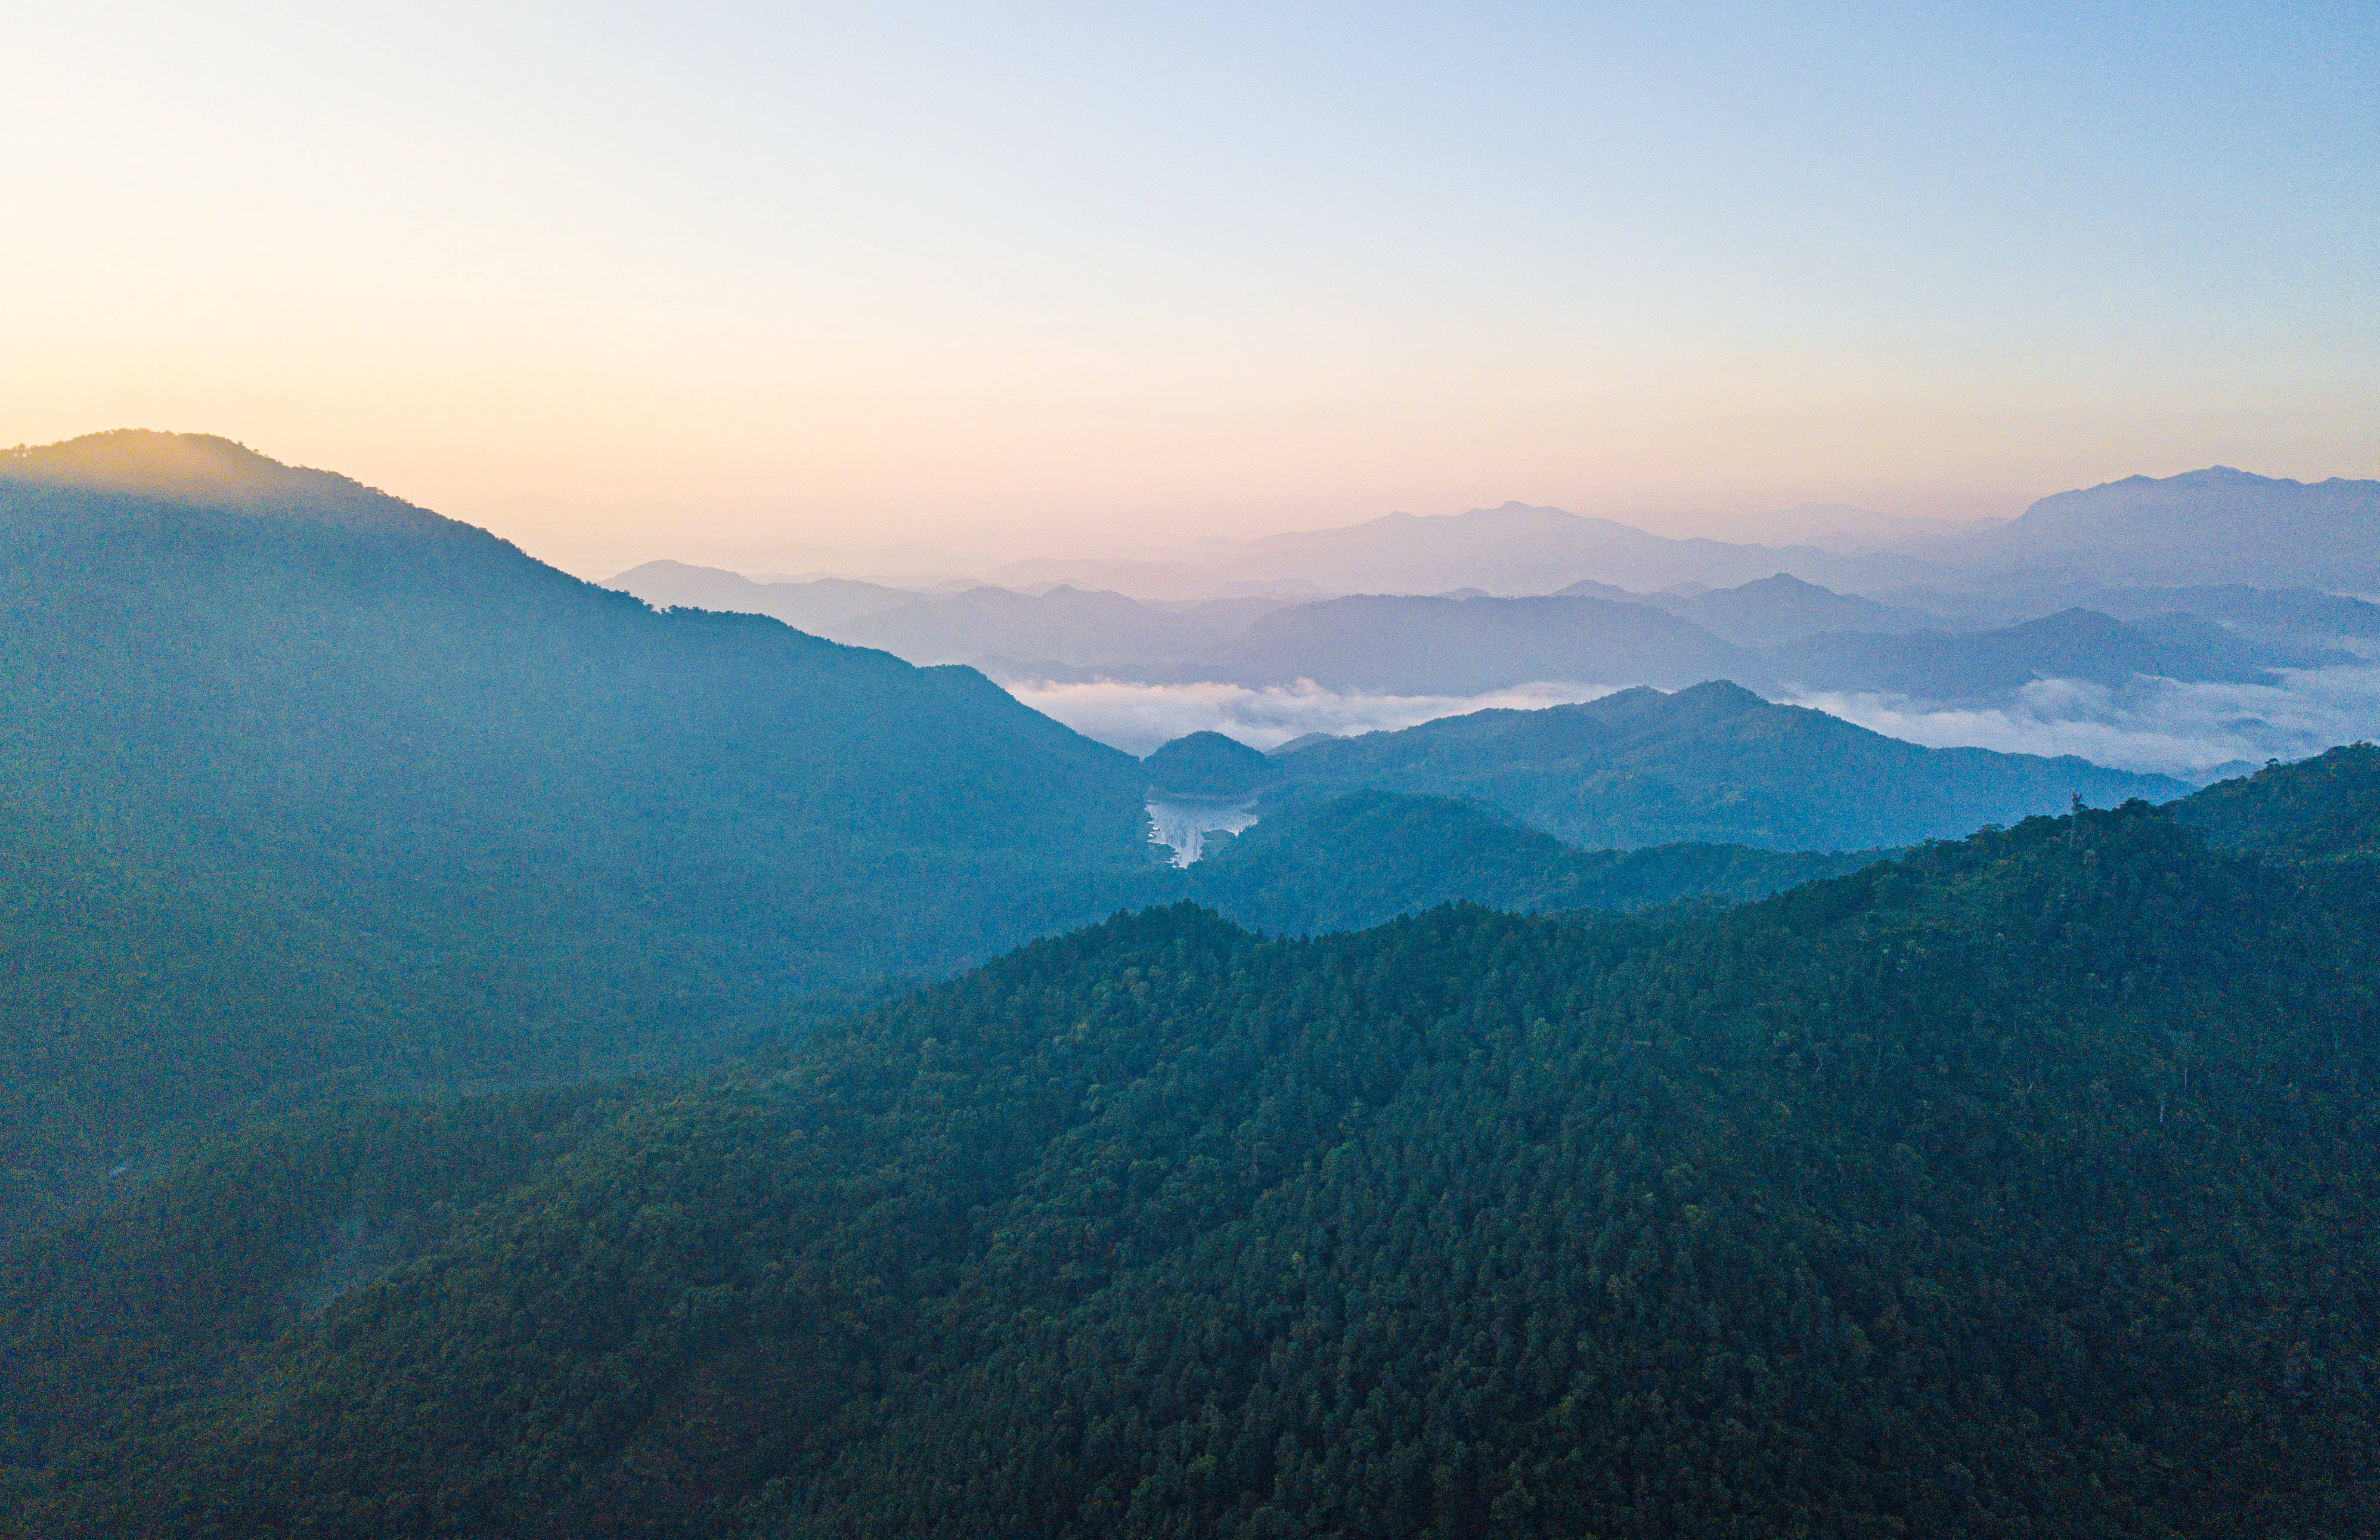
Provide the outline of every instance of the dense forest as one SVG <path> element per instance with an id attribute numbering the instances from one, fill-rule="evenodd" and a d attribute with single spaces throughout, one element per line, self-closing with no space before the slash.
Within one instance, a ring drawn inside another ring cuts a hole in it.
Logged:
<path id="1" fill-rule="evenodd" d="M 208 1146 L 39 1243 L 9 1248 L 0 1278 L 6 1502 L 24 1535 L 1678 1535 L 2342 1536 L 2369 1534 L 2380 1377 L 2374 844 L 2380 754 L 2364 746 L 2216 789 L 2190 803 L 2031 819 L 1740 905 L 1526 917 L 1454 904 L 1355 933 L 1267 940 L 1190 904 L 1118 916 L 844 1018 L 701 1088 L 650 1082 L 494 1102 L 323 1110 Z"/>
<path id="2" fill-rule="evenodd" d="M 1184 895 L 1249 928 L 1281 934 L 1309 934 L 1363 928 L 1456 900 L 1521 914 L 1585 909 L 1625 911 L 1689 899 L 1742 901 L 1858 868 L 1886 853 L 1820 854 L 1688 843 L 1629 850 L 1577 851 L 1478 802 L 1361 791 L 1310 804 L 1287 804 L 1239 836 L 1208 836 L 1210 855 L 1181 875 Z"/>

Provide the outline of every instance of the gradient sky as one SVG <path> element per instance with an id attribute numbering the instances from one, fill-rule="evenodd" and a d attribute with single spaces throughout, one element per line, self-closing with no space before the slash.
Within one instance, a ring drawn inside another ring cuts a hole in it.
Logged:
<path id="1" fill-rule="evenodd" d="M 2380 470 L 2380 6 L 1542 6 L 958 7 L 4 4 L 0 26 L 0 443 L 130 425 L 222 432 L 282 459 L 344 470 L 593 573 L 658 555 L 765 562 L 765 551 L 919 541 L 965 552 L 1091 553 L 1522 500 L 1726 533 L 1727 516 L 1815 499 L 1919 514 L 2004 514 L 2060 488 L 2218 463 L 2308 479 Z"/>

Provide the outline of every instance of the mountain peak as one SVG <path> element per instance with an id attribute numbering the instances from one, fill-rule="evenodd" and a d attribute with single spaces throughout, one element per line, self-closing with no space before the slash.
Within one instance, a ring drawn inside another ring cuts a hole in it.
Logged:
<path id="1" fill-rule="evenodd" d="M 1143 770 L 1155 788 L 1179 794 L 1204 795 L 1234 794 L 1254 789 L 1276 770 L 1276 764 L 1260 751 L 1213 731 L 1197 731 L 1167 743 L 1142 759 Z"/>
<path id="2" fill-rule="evenodd" d="M 256 514 L 320 518 L 340 523 L 431 527 L 450 523 L 438 515 L 334 473 L 286 465 L 219 435 L 125 429 L 96 432 L 46 445 L 20 445 L 0 453 L 0 484 L 115 493 Z"/>
<path id="3" fill-rule="evenodd" d="M 107 489 L 148 491 L 167 485 L 248 486 L 267 485 L 293 469 L 222 435 L 123 429 L 96 432 L 46 445 L 21 445 L 0 453 L 0 472 L 18 479 Z"/>
<path id="4" fill-rule="evenodd" d="M 1754 580 L 1738 586 L 1734 591 L 1748 594 L 1779 594 L 1836 596 L 1834 590 L 1780 571 L 1768 577 Z"/>
<path id="5" fill-rule="evenodd" d="M 1668 698 L 1674 709 L 1692 709 L 1703 711 L 1729 710 L 1735 712 L 1769 709 L 1772 703 L 1755 692 L 1730 680 L 1718 679 L 1704 682 L 1675 691 Z"/>

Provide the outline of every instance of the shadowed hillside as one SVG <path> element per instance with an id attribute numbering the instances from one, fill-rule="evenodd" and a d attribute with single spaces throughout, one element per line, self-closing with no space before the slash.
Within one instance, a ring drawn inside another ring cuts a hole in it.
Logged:
<path id="1" fill-rule="evenodd" d="M 905 971 L 944 969 L 1101 911 L 1105 886 L 1146 870 L 1136 764 L 1027 709 L 971 670 L 916 668 L 751 617 L 668 613 L 546 568 L 494 537 L 334 477 L 277 466 L 221 441 L 120 433 L 12 456 L 0 470 L 0 1170 L 39 1185 L 121 1160 L 147 1129 L 264 1097 L 315 1095 L 342 1085 L 455 1085 L 561 1075 L 709 1051 L 802 998 Z"/>

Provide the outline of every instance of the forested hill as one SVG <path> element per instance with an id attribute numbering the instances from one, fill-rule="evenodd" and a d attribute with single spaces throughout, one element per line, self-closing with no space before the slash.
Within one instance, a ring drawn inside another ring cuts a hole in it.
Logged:
<path id="1" fill-rule="evenodd" d="M 1183 884 L 1191 899 L 1242 925 L 1273 933 L 1307 934 L 1358 928 L 1457 900 L 1524 914 L 1584 909 L 1626 911 L 1687 899 L 1747 900 L 1855 869 L 1888 853 L 1773 852 L 1742 845 L 1681 843 L 1622 851 L 1578 851 L 1478 803 L 1362 791 L 1312 805 L 1285 807 L 1236 837 L 1213 838 L 1214 852 L 1188 870 Z"/>
<path id="2" fill-rule="evenodd" d="M 1574 846 L 1624 848 L 1687 841 L 1748 844 L 1776 850 L 1848 851 L 1910 844 L 2068 808 L 2073 796 L 2104 807 L 2135 796 L 2163 803 L 2191 790 L 2171 779 L 2101 768 L 2075 757 L 2050 758 L 1972 748 L 1930 748 L 1883 735 L 1811 709 L 1775 705 L 1735 685 L 1718 680 L 1667 694 L 1645 686 L 1582 704 L 1535 710 L 1494 709 L 1314 745 L 1280 757 L 1281 780 L 1311 791 L 1379 790 L 1482 800 Z"/>
<path id="3" fill-rule="evenodd" d="M 217 1534 L 877 1536 L 2355 1536 L 2380 1509 L 2375 1000 L 2380 887 L 2368 856 L 2374 756 L 2365 749 L 2270 771 L 2225 796 L 2225 846 L 2149 805 L 2026 821 L 1717 914 L 1536 919 L 1451 906 L 1354 935 L 1269 942 L 1187 906 L 1113 919 L 849 1020 L 737 1087 L 531 1110 L 534 1134 L 504 1145 L 469 1119 L 300 1128 L 124 1197 L 85 1276 L 6 1279 L 8 1439 L 19 1531 L 47 1536 Z M 281 1281 L 385 1207 L 435 1240 L 431 1255 L 311 1312 Z M 485 1145 L 480 1207 L 421 1219 L 415 1174 L 358 1194 L 335 1150 L 382 1148 L 400 1173 L 462 1168 Z M 166 1243 L 195 1211 L 225 1241 L 205 1259 Z M 161 1317 L 185 1351 L 140 1355 Z"/>
<path id="4" fill-rule="evenodd" d="M 757 617 L 664 612 L 565 576 L 488 534 L 324 473 L 284 467 L 220 440 L 115 433 L 0 457 L 0 1193 L 130 1158 L 143 1131 L 216 1110 L 310 1098 L 339 1085 L 448 1087 L 582 1074 L 716 1041 L 739 1023 L 781 1022 L 793 1000 L 896 972 L 948 968 L 1109 911 L 1147 867 L 1136 764 L 1028 709 L 968 669 L 916 669 L 884 654 L 835 646 Z"/>

